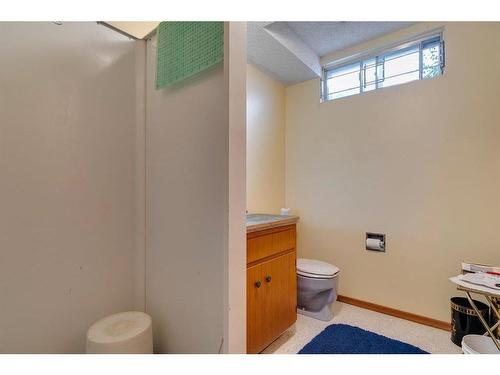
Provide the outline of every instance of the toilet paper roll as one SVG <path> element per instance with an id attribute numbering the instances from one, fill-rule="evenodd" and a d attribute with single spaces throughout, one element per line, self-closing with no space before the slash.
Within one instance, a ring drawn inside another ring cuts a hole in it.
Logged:
<path id="1" fill-rule="evenodd" d="M 382 240 L 373 238 L 367 238 L 366 241 L 366 246 L 368 249 L 375 250 L 384 250 L 384 243 Z"/>

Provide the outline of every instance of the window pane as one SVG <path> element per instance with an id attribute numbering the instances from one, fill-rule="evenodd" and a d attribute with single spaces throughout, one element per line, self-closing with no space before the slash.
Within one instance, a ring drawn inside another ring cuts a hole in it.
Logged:
<path id="1" fill-rule="evenodd" d="M 326 100 L 336 99 L 361 93 L 425 78 L 431 78 L 443 74 L 444 58 L 444 45 L 440 34 L 423 40 L 416 40 L 411 44 L 400 45 L 400 50 L 393 52 L 384 52 L 377 56 L 369 57 L 365 60 L 353 62 L 348 65 L 337 68 L 325 69 L 324 82 L 324 92 Z"/>
<path id="2" fill-rule="evenodd" d="M 385 77 L 380 86 L 383 87 L 387 87 L 419 79 L 419 47 L 416 46 L 385 56 L 384 71 Z"/>
<path id="3" fill-rule="evenodd" d="M 376 65 L 377 71 L 377 88 L 382 87 L 382 82 L 384 79 L 385 74 L 384 69 L 384 58 L 380 57 L 377 57 L 377 67 Z"/>
<path id="4" fill-rule="evenodd" d="M 347 66 L 332 70 L 327 72 L 327 95 L 328 99 L 334 99 L 342 97 L 360 93 L 360 84 L 359 80 L 360 66 L 359 62 Z"/>
<path id="5" fill-rule="evenodd" d="M 364 76 L 364 80 L 363 91 L 370 91 L 375 89 L 376 87 L 376 60 L 374 57 L 373 59 L 365 60 L 363 63 Z"/>
<path id="6" fill-rule="evenodd" d="M 440 45 L 441 44 L 437 43 L 433 45 L 429 45 L 425 46 L 422 50 L 422 78 L 432 78 L 436 76 L 441 74 L 441 69 L 440 56 L 441 52 L 440 49 Z"/>
<path id="7" fill-rule="evenodd" d="M 342 92 L 337 92 L 329 93 L 327 97 L 327 101 L 328 100 L 336 99 L 353 95 L 361 93 L 360 92 L 359 86 L 358 88 L 348 90 L 340 91 Z"/>

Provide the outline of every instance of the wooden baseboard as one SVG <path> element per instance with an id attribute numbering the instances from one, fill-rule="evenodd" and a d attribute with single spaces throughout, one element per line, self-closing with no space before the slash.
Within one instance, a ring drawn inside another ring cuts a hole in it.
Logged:
<path id="1" fill-rule="evenodd" d="M 434 319 L 419 315 L 403 311 L 380 305 L 368 302 L 345 296 L 339 295 L 338 296 L 337 300 L 341 302 L 356 306 L 370 310 L 382 313 L 418 323 L 429 326 L 448 331 L 452 330 L 451 329 L 451 323 Z"/>

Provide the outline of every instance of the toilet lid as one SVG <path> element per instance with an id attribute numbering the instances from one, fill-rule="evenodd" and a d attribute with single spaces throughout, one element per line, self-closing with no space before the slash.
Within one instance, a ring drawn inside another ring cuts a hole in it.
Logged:
<path id="1" fill-rule="evenodd" d="M 311 277 L 315 277 L 322 278 L 335 276 L 339 272 L 339 268 L 335 266 L 328 263 L 317 260 L 307 259 L 303 258 L 299 258 L 297 261 L 297 273 L 304 276 Z"/>

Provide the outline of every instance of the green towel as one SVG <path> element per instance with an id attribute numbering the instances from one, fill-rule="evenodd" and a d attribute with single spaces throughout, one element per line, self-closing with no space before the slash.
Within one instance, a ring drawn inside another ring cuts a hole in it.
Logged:
<path id="1" fill-rule="evenodd" d="M 156 89 L 173 84 L 198 73 L 222 61 L 224 54 L 224 22 L 171 22 L 161 22 L 158 28 Z"/>

